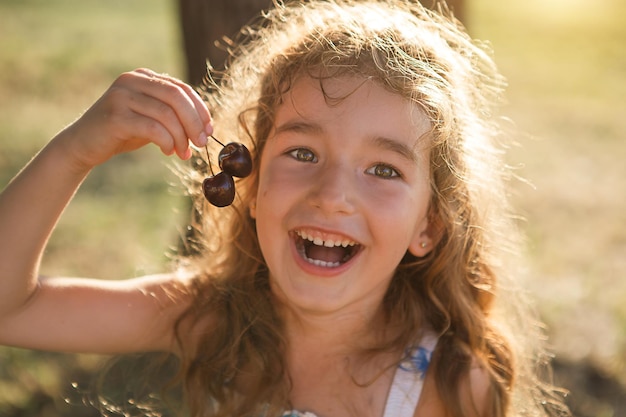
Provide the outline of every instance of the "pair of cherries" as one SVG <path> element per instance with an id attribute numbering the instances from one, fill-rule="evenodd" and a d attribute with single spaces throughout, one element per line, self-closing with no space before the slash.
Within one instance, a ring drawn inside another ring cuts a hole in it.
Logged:
<path id="1" fill-rule="evenodd" d="M 234 201 L 235 193 L 235 185 L 233 177 L 243 178 L 248 176 L 252 170 L 252 159 L 248 149 L 242 143 L 232 142 L 225 145 L 213 136 L 209 136 L 222 146 L 218 156 L 219 167 L 222 171 L 217 174 L 214 174 L 208 149 L 205 145 L 206 153 L 211 175 L 203 180 L 202 187 L 203 193 L 206 199 L 213 205 L 217 207 L 224 207 L 229 205 Z"/>

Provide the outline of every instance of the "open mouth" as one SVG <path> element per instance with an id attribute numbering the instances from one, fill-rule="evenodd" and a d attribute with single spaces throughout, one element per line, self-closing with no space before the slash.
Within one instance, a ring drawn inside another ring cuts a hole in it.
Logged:
<path id="1" fill-rule="evenodd" d="M 325 240 L 320 237 L 312 235 L 303 230 L 299 230 L 295 232 L 295 240 L 296 248 L 301 257 L 308 262 L 314 265 L 327 268 L 336 268 L 347 262 L 357 254 L 361 247 L 358 243 L 346 238 L 342 239 L 334 238 L 329 238 Z"/>

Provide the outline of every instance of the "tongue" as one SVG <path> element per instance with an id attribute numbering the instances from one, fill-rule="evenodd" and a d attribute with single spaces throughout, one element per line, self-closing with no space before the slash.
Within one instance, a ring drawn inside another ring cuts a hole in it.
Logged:
<path id="1" fill-rule="evenodd" d="M 342 247 L 328 247 L 311 244 L 312 245 L 308 245 L 306 252 L 308 258 L 313 259 L 319 260 L 331 263 L 340 262 L 344 259 L 345 253 L 345 249 Z"/>

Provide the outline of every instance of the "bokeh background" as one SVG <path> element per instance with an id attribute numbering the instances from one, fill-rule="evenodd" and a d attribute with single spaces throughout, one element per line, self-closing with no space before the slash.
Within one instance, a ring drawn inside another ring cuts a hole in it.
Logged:
<path id="1" fill-rule="evenodd" d="M 578 416 L 626 417 L 626 144 L 626 3 L 622 0 L 466 0 L 465 20 L 473 37 L 491 42 L 496 60 L 510 84 L 503 113 L 513 119 L 519 146 L 510 150 L 509 161 L 524 180 L 513 183 L 513 198 L 528 237 L 526 256 L 529 274 L 526 284 L 549 331 L 551 348 L 556 353 L 555 378 L 571 391 L 568 401 Z M 53 0 L 0 0 L 0 188 L 58 131 L 81 114 L 105 90 L 120 72 L 146 66 L 182 78 L 186 75 L 176 0 Z M 43 269 L 47 273 L 115 279 L 162 270 L 184 229 L 188 209 L 166 158 L 150 147 L 129 155 L 123 155 L 94 170 L 66 212 L 47 249 Z M 81 405 L 81 394 L 107 358 L 88 355 L 55 354 L 12 348 L 0 348 L 0 417 L 96 416 L 94 409 Z M 35 188 L 32 204 L 38 204 Z"/>

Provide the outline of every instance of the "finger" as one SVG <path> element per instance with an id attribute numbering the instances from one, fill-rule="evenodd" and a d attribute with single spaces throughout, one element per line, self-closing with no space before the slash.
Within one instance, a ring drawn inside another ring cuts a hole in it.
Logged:
<path id="1" fill-rule="evenodd" d="M 168 156 L 177 152 L 174 144 L 175 142 L 168 129 L 156 119 L 144 116 L 143 114 L 133 112 L 129 112 L 127 116 L 127 120 L 122 123 L 126 129 L 126 146 L 130 149 L 137 148 L 143 144 L 148 143 L 153 143 L 160 148 L 161 152 Z"/>
<path id="2" fill-rule="evenodd" d="M 129 109 L 136 114 L 153 120 L 168 131 L 170 143 L 169 146 L 173 148 L 178 155 L 182 157 L 188 153 L 189 145 L 187 135 L 183 128 L 175 111 L 167 104 L 153 97 L 139 93 L 135 93 L 129 103 Z"/>
<path id="3" fill-rule="evenodd" d="M 208 135 L 213 134 L 212 119 L 211 115 L 205 103 L 202 99 L 196 89 L 195 89 L 186 83 L 174 77 L 164 74 L 158 74 L 151 70 L 147 69 L 141 69 L 146 75 L 150 75 L 156 77 L 161 77 L 166 80 L 167 80 L 180 87 L 189 97 L 192 101 L 205 127 L 205 132 Z"/>
<path id="4" fill-rule="evenodd" d="M 176 113 L 189 139 L 199 146 L 204 146 L 206 143 L 206 135 L 212 133 L 211 117 L 210 113 L 198 94 L 194 89 L 185 83 L 173 77 L 163 74 L 159 74 L 147 69 L 140 69 L 135 71 L 144 77 L 143 81 L 148 81 L 140 84 L 141 91 L 148 95 L 153 95 L 158 99 L 166 103 L 172 107 Z"/>
<path id="5" fill-rule="evenodd" d="M 157 145 L 167 155 L 171 155 L 175 150 L 175 140 L 170 131 L 158 118 L 152 117 L 141 111 L 151 106 L 147 105 L 146 101 L 155 102 L 157 101 L 133 90 L 122 86 L 117 81 L 96 104 L 100 104 L 98 114 L 103 115 L 107 129 L 110 133 L 110 137 L 114 138 L 117 143 L 115 153 L 132 150 L 151 142 Z M 91 108 L 86 114 L 92 113 Z"/>

